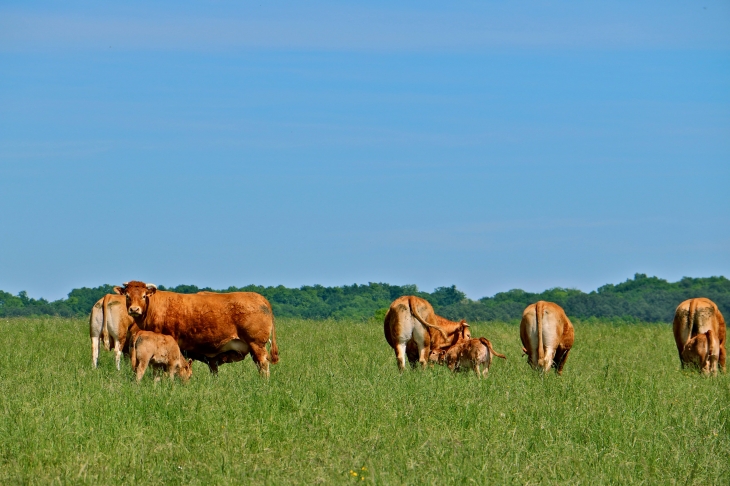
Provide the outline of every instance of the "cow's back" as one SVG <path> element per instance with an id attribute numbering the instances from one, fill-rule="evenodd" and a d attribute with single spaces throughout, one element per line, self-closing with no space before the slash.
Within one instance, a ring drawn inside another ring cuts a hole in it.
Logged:
<path id="1" fill-rule="evenodd" d="M 181 349 L 194 349 L 201 345 L 219 347 L 231 340 L 238 339 L 248 342 L 266 343 L 272 331 L 273 323 L 273 315 L 270 303 L 260 294 L 248 292 L 182 294 L 158 290 L 149 299 L 147 313 L 142 321 L 142 329 L 172 336 L 180 345 Z"/>

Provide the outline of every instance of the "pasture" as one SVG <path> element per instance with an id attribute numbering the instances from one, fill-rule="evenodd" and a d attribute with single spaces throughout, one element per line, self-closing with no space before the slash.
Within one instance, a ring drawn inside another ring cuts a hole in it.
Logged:
<path id="1" fill-rule="evenodd" d="M 444 484 L 457 483 L 540 484 L 559 483 L 730 484 L 730 377 L 705 378 L 693 371 L 681 371 L 669 324 L 623 325 L 575 322 L 576 341 L 562 377 L 534 373 L 522 358 L 516 324 L 472 324 L 473 336 L 487 336 L 508 361 L 495 359 L 485 381 L 466 372 L 453 375 L 444 367 L 398 374 L 393 353 L 384 340 L 381 322 L 277 320 L 277 336 L 282 360 L 272 368 L 270 381 L 260 379 L 251 360 L 221 366 L 219 376 L 210 376 L 205 365 L 195 362 L 193 379 L 186 385 L 164 380 L 156 385 L 149 374 L 137 385 L 126 359 L 120 373 L 114 368 L 112 353 L 102 352 L 99 369 L 92 370 L 86 319 L 21 318 L 0 320 L 0 484 L 102 483 L 207 484 L 250 483 L 279 484 Z"/>

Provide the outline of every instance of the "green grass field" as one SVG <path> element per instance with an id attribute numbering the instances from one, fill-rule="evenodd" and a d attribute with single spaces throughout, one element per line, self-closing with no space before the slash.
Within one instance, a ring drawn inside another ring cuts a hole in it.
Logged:
<path id="1" fill-rule="evenodd" d="M 0 320 L 0 484 L 115 483 L 225 484 L 230 483 L 303 484 L 401 484 L 494 483 L 534 484 L 559 483 L 730 484 L 730 380 L 726 374 L 707 379 L 694 372 L 680 370 L 670 325 L 623 325 L 576 323 L 576 342 L 562 377 L 532 372 L 521 356 L 517 325 L 473 324 L 473 336 L 485 335 L 510 359 L 494 361 L 488 379 L 479 381 L 472 373 L 453 374 L 443 367 L 398 374 L 392 351 L 383 338 L 381 323 L 280 320 L 276 324 L 282 358 L 267 381 L 260 379 L 251 360 L 222 366 L 218 377 L 211 376 L 204 365 L 196 362 L 190 383 L 153 382 L 149 373 L 140 385 L 134 382 L 128 359 L 117 373 L 110 353 L 103 352 L 98 370 L 91 369 L 87 321 L 37 318 Z"/>

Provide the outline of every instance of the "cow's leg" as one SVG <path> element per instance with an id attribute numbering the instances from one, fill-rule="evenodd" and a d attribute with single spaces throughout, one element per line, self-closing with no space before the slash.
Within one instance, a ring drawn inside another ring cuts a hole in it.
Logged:
<path id="1" fill-rule="evenodd" d="M 137 360 L 136 377 L 137 382 L 140 382 L 145 373 L 148 366 L 149 360 L 145 358 Z"/>
<path id="2" fill-rule="evenodd" d="M 570 349 L 563 351 L 562 353 L 561 351 L 558 361 L 556 365 L 556 370 L 558 375 L 561 375 L 563 370 L 564 365 L 567 360 Z"/>
<path id="3" fill-rule="evenodd" d="M 538 361 L 539 366 L 543 372 L 549 372 L 552 366 L 553 360 L 555 353 L 555 349 L 548 347 L 546 347 L 543 360 Z"/>
<path id="4" fill-rule="evenodd" d="M 116 362 L 116 366 L 117 370 L 120 370 L 120 364 L 121 360 L 123 343 L 120 340 L 116 339 L 114 345 L 114 349 Z"/>
<path id="5" fill-rule="evenodd" d="M 412 338 L 415 342 L 418 348 L 418 359 L 421 366 L 421 370 L 427 368 L 429 348 L 426 346 L 427 332 L 426 328 L 419 324 L 414 325 L 412 336 Z"/>
<path id="6" fill-rule="evenodd" d="M 406 343 L 397 343 L 396 346 L 395 351 L 397 362 L 398 367 L 401 372 L 405 370 L 406 354 Z"/>
<path id="7" fill-rule="evenodd" d="M 213 357 L 211 361 L 210 357 L 206 363 L 209 368 L 210 373 L 214 375 L 218 375 L 218 363 L 216 359 L 214 358 Z"/>
<path id="8" fill-rule="evenodd" d="M 98 336 L 91 338 L 92 352 L 92 366 L 93 368 L 97 368 L 99 352 L 99 341 L 100 341 Z"/>
<path id="9" fill-rule="evenodd" d="M 480 378 L 482 377 L 479 363 L 475 362 L 474 363 L 473 370 L 476 374 L 478 378 Z"/>
<path id="10" fill-rule="evenodd" d="M 727 371 L 726 370 L 726 350 L 725 348 L 724 343 L 720 345 L 720 349 L 718 363 L 723 372 Z"/>
<path id="11" fill-rule="evenodd" d="M 712 374 L 710 375 L 715 376 L 717 375 L 718 367 L 718 356 L 712 355 L 709 356 L 708 370 L 708 374 Z"/>
<path id="12" fill-rule="evenodd" d="M 260 346 L 257 344 L 250 343 L 250 351 L 252 358 L 256 364 L 259 370 L 260 375 L 265 378 L 269 378 L 270 375 L 268 357 L 268 353 L 265 346 Z"/>

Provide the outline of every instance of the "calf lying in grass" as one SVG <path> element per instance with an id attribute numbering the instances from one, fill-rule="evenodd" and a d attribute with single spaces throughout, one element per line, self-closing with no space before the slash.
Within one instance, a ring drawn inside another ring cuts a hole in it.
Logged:
<path id="1" fill-rule="evenodd" d="M 173 380 L 176 373 L 186 382 L 192 375 L 192 359 L 185 360 L 181 353 L 178 345 L 172 337 L 148 331 L 139 331 L 134 340 L 131 355 L 131 363 L 136 375 L 137 382 L 141 381 L 149 364 L 153 365 L 153 376 L 162 368 Z M 155 381 L 159 381 L 159 376 L 155 376 Z"/>
<path id="2" fill-rule="evenodd" d="M 468 366 L 472 368 L 479 378 L 487 376 L 493 355 L 506 360 L 506 356 L 498 353 L 493 349 L 490 341 L 483 337 L 476 339 L 471 339 L 457 344 L 448 349 L 443 358 L 450 370 L 455 371 L 462 366 Z M 480 372 L 480 365 L 484 365 L 484 370 Z"/>

